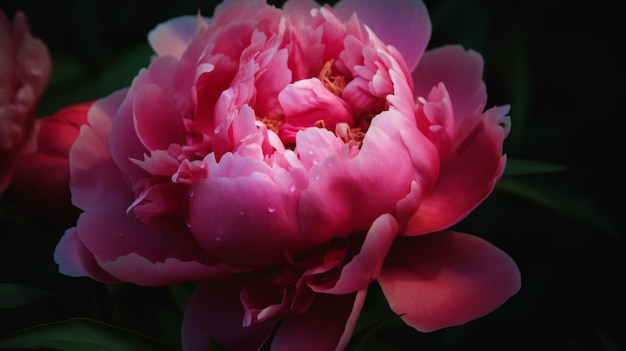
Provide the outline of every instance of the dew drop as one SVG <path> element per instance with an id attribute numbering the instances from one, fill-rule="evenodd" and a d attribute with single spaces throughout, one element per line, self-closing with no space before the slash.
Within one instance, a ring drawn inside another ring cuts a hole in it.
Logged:
<path id="1" fill-rule="evenodd" d="M 221 236 L 215 236 L 214 239 L 215 241 L 220 242 L 222 238 Z"/>
<path id="2" fill-rule="evenodd" d="M 313 150 L 309 150 L 308 153 L 309 155 L 313 155 L 314 153 L 314 151 Z"/>
<path id="3" fill-rule="evenodd" d="M 289 188 L 290 192 L 295 192 L 296 188 L 295 184 L 291 184 L 290 189 Z"/>
<path id="4" fill-rule="evenodd" d="M 320 175 L 321 174 L 317 173 L 314 178 L 316 179 L 314 180 L 319 180 L 320 179 Z"/>
<path id="5" fill-rule="evenodd" d="M 220 126 L 216 126 L 214 130 L 215 135 L 216 134 L 219 134 L 221 130 L 221 127 Z"/>
<path id="6" fill-rule="evenodd" d="M 268 206 L 267 208 L 268 212 L 272 213 L 276 212 L 276 208 L 272 206 Z"/>
<path id="7" fill-rule="evenodd" d="M 240 216 L 243 216 L 245 213 L 242 209 L 239 213 Z"/>
<path id="8" fill-rule="evenodd" d="M 195 196 L 194 195 L 194 191 L 193 190 L 189 190 L 188 192 L 188 196 L 191 197 Z"/>

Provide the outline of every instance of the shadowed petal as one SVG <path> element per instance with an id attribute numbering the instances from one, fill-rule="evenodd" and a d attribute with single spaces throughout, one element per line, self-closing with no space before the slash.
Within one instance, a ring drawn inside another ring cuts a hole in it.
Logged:
<path id="1" fill-rule="evenodd" d="M 65 275 L 76 277 L 88 276 L 94 279 L 107 284 L 112 284 L 122 282 L 106 272 L 98 265 L 92 253 L 88 251 L 76 235 L 76 227 L 72 227 L 65 232 L 55 249 L 54 256 L 55 263 L 59 264 L 59 272 Z"/>
<path id="2" fill-rule="evenodd" d="M 356 293 L 344 295 L 336 295 L 318 294 L 310 308 L 304 314 L 288 317 L 279 327 L 273 340 L 271 351 L 288 350 L 310 351 L 319 350 L 343 350 L 350 340 L 359 314 L 363 306 L 367 288 Z"/>
<path id="3" fill-rule="evenodd" d="M 399 237 L 390 252 L 378 280 L 392 310 L 401 316 L 405 323 L 423 332 L 433 331 L 442 328 L 462 324 L 491 312 L 501 305 L 520 289 L 520 273 L 514 261 L 505 253 L 481 238 L 452 231 L 445 231 L 416 237 Z"/>
<path id="4" fill-rule="evenodd" d="M 242 289 L 247 282 L 246 277 L 235 277 L 230 279 L 203 283 L 197 285 L 188 303 L 182 325 L 182 332 L 183 350 L 190 351 L 203 351 L 214 350 L 209 346 L 208 337 L 212 337 L 229 351 L 243 351 L 258 350 L 269 336 L 276 323 L 263 323 L 244 328 L 242 323 L 244 312 L 239 296 Z"/>

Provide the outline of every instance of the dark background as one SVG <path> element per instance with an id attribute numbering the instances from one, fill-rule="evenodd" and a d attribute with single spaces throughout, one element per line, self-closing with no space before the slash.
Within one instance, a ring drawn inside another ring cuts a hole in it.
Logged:
<path id="1" fill-rule="evenodd" d="M 563 167 L 559 171 L 529 175 L 506 175 L 488 200 L 456 227 L 487 239 L 514 257 L 522 272 L 522 289 L 492 314 L 466 324 L 427 334 L 417 333 L 396 320 L 370 337 L 369 349 L 412 350 L 624 350 L 625 251 L 622 218 L 624 195 L 622 179 L 624 110 L 620 107 L 625 100 L 623 57 L 624 34 L 622 13 L 610 1 L 521 0 L 507 1 L 425 0 L 434 26 L 430 47 L 457 43 L 483 54 L 489 106 L 511 104 L 512 131 L 504 146 L 509 158 L 542 161 Z M 33 34 L 46 42 L 53 56 L 53 76 L 41 107 L 42 117 L 66 105 L 100 97 L 129 84 L 139 68 L 148 65 L 149 52 L 145 36 L 156 24 L 178 15 L 211 14 L 212 2 L 196 0 L 181 0 L 162 4 L 150 1 L 92 1 L 0 0 L 0 6 L 11 15 L 17 8 L 27 13 Z M 61 277 L 52 261 L 52 251 L 62 231 L 31 222 L 5 221 L 0 245 L 0 280 L 20 281 L 56 294 L 50 299 L 15 309 L 0 310 L 0 337 L 33 324 L 78 316 L 97 318 L 177 344 L 180 310 L 173 308 L 167 288 L 104 287 L 84 279 Z M 120 305 L 97 308 L 90 305 L 94 293 L 97 301 L 113 295 Z"/>

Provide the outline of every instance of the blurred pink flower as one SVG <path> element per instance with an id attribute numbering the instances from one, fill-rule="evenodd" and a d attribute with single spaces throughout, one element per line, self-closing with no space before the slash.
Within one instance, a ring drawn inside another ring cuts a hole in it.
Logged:
<path id="1" fill-rule="evenodd" d="M 258 349 L 281 321 L 272 341 L 272 350 L 288 348 L 342 350 L 350 339 L 370 284 L 377 279 L 391 307 L 411 327 L 425 332 L 463 323 L 492 312 L 520 288 L 519 269 L 508 255 L 479 237 L 445 230 L 465 217 L 490 194 L 504 169 L 503 142 L 509 131 L 508 106 L 485 109 L 486 99 L 481 55 L 454 45 L 425 52 L 432 27 L 424 3 L 412 0 L 379 1 L 343 0 L 332 7 L 307 0 L 290 0 L 280 10 L 260 1 L 231 0 L 218 5 L 213 18 L 185 17 L 173 19 L 151 31 L 149 40 L 156 53 L 149 67 L 140 71 L 130 86 L 96 102 L 89 112 L 89 127 L 83 128 L 70 153 L 72 203 L 83 210 L 76 226 L 67 230 L 54 253 L 62 273 L 72 276 L 88 276 L 105 283 L 128 282 L 147 286 L 198 282 L 183 321 L 183 347 L 187 350 L 209 349 L 207 334 L 231 350 Z"/>
<path id="2" fill-rule="evenodd" d="M 16 161 L 22 153 L 32 150 L 34 143 L 34 134 L 35 122 L 41 97 L 50 77 L 51 65 L 51 59 L 46 45 L 39 39 L 32 37 L 25 14 L 21 12 L 16 12 L 12 25 L 4 11 L 0 9 L 0 193 L 4 192 L 9 185 L 13 168 Z"/>
<path id="3" fill-rule="evenodd" d="M 63 108 L 51 115 L 37 121 L 35 150 L 23 154 L 16 162 L 11 187 L 15 193 L 17 201 L 34 218 L 57 222 L 70 223 L 78 218 L 79 209 L 71 204 L 69 185 L 70 181 L 69 154 L 71 147 L 78 136 L 80 127 L 87 123 L 87 113 L 94 101 L 88 101 Z"/>

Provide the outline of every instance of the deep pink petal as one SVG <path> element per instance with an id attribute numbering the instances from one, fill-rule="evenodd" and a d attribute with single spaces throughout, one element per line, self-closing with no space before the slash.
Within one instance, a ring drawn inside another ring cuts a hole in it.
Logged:
<path id="1" fill-rule="evenodd" d="M 214 350 L 209 346 L 208 337 L 212 337 L 229 351 L 243 351 L 258 350 L 268 338 L 276 323 L 263 323 L 243 328 L 243 321 L 244 311 L 239 296 L 246 283 L 245 277 L 235 277 L 230 279 L 202 283 L 197 285 L 187 305 L 182 326 L 183 351 L 203 351 Z"/>
<path id="2" fill-rule="evenodd" d="M 378 276 L 388 251 L 392 244 L 398 232 L 398 224 L 394 217 L 388 214 L 385 214 L 375 220 L 367 234 L 359 253 L 352 258 L 352 260 L 343 267 L 339 278 L 333 286 L 327 289 L 325 286 L 314 285 L 312 281 L 308 284 L 313 290 L 330 294 L 346 294 L 367 288 Z"/>
<path id="3" fill-rule="evenodd" d="M 474 116 L 483 111 L 487 100 L 487 95 L 485 85 L 482 79 L 483 69 L 483 60 L 480 54 L 471 50 L 466 51 L 461 45 L 449 45 L 427 51 L 412 74 L 415 86 L 414 93 L 415 97 L 427 97 L 433 87 L 436 87 L 439 83 L 443 83 L 450 96 L 456 122 L 454 124 L 458 127 L 463 119 Z"/>
<path id="4" fill-rule="evenodd" d="M 431 24 L 428 12 L 422 0 L 398 0 L 390 1 L 368 0 L 341 0 L 333 7 L 339 16 L 346 22 L 355 11 L 359 19 L 372 30 L 385 44 L 392 45 L 401 53 L 408 66 L 411 70 L 417 65 L 430 39 L 431 31 Z"/>
<path id="5" fill-rule="evenodd" d="M 236 265 L 249 266 L 267 265 L 279 263 L 284 259 L 284 251 L 293 249 L 297 250 L 302 239 L 299 235 L 299 225 L 297 216 L 298 204 L 298 195 L 295 191 L 295 181 L 287 178 L 277 181 L 272 176 L 273 170 L 261 160 L 241 157 L 227 152 L 217 164 L 212 154 L 206 158 L 208 177 L 194 182 L 189 204 L 190 222 L 190 229 L 196 239 L 204 249 L 219 259 Z"/>
<path id="6" fill-rule="evenodd" d="M 133 102 L 133 108 L 134 126 L 138 137 L 146 148 L 150 150 L 166 150 L 170 144 L 182 144 L 184 140 L 184 127 L 182 119 L 175 109 L 173 98 L 157 85 L 152 84 L 142 86 L 135 96 Z"/>
<path id="7" fill-rule="evenodd" d="M 374 118 L 366 134 L 361 148 L 356 156 L 351 157 L 346 149 L 339 149 L 334 154 L 329 151 L 322 157 L 316 155 L 321 139 L 315 134 L 325 134 L 325 130 L 313 128 L 300 132 L 297 137 L 297 149 L 300 155 L 312 158 L 317 157 L 310 171 L 310 183 L 308 188 L 303 191 L 300 207 L 300 221 L 304 237 L 317 240 L 321 243 L 339 235 L 366 230 L 381 213 L 394 213 L 398 201 L 409 193 L 415 174 L 416 167 L 424 171 L 424 177 L 430 179 L 429 170 L 433 168 L 433 159 L 426 154 L 414 157 L 410 149 L 424 150 L 420 145 L 428 146 L 429 142 L 416 131 L 415 127 L 406 118 L 396 111 L 385 111 Z M 406 144 L 400 140 L 406 140 L 410 145 Z M 405 138 L 410 134 L 413 138 Z"/>
<path id="8" fill-rule="evenodd" d="M 401 316 L 406 323 L 420 331 L 427 332 L 446 327 L 462 324 L 490 313 L 501 305 L 520 289 L 520 272 L 514 261 L 505 253 L 486 241 L 478 237 L 451 231 L 446 231 L 415 237 L 399 237 L 389 253 L 378 280 L 392 310 Z"/>
<path id="9" fill-rule="evenodd" d="M 470 133 L 465 140 L 456 140 L 453 149 L 442 162 L 440 174 L 437 182 L 431 193 L 426 194 L 418 210 L 411 218 L 406 231 L 406 235 L 416 235 L 441 230 L 447 228 L 461 220 L 475 208 L 491 193 L 504 170 L 506 162 L 506 157 L 502 155 L 502 151 L 505 129 L 498 124 L 496 118 L 496 108 L 487 111 L 482 117 L 484 122 L 478 124 Z"/>
<path id="10" fill-rule="evenodd" d="M 343 295 L 336 295 L 318 294 L 309 309 L 304 314 L 289 316 L 279 327 L 273 339 L 271 351 L 287 350 L 313 351 L 318 350 L 344 350 L 351 337 L 366 296 L 367 288 L 356 293 Z"/>
<path id="11" fill-rule="evenodd" d="M 205 26 L 210 22 L 210 19 L 204 18 L 199 16 L 186 16 L 176 17 L 158 25 L 148 34 L 148 40 L 151 46 L 158 56 L 162 56 L 167 55 L 171 55 L 179 59 L 183 54 L 194 36 L 200 27 Z"/>
<path id="12" fill-rule="evenodd" d="M 55 248 L 54 255 L 54 260 L 59 266 L 59 272 L 65 275 L 76 277 L 88 276 L 103 283 L 110 284 L 114 284 L 122 281 L 110 275 L 99 266 L 92 253 L 88 251 L 76 235 L 76 227 L 72 227 L 66 231 Z"/>

